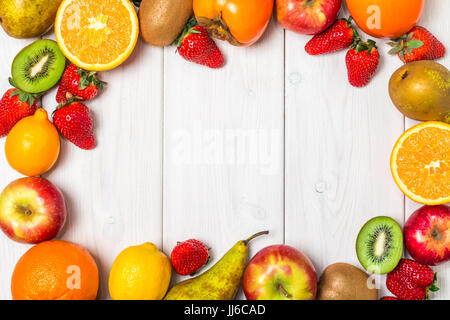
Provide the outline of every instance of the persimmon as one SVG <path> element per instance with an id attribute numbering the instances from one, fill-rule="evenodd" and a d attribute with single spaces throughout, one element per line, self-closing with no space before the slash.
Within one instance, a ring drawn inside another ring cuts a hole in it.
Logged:
<path id="1" fill-rule="evenodd" d="M 193 3 L 194 12 L 198 22 L 203 26 L 208 29 L 215 38 L 222 40 L 226 40 L 236 46 L 249 46 L 256 42 L 262 35 L 267 27 L 271 17 L 274 4 L 274 0 L 194 0 Z"/>
<path id="2" fill-rule="evenodd" d="M 351 15 L 359 27 L 366 33 L 374 37 L 395 39 L 405 34 L 415 26 L 421 16 L 423 9 L 425 0 L 346 0 L 347 6 Z"/>

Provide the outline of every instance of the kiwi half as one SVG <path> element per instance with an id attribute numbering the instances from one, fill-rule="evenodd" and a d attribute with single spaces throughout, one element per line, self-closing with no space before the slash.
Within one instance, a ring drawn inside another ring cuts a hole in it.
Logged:
<path id="1" fill-rule="evenodd" d="M 390 217 L 380 216 L 370 220 L 363 226 L 358 235 L 356 243 L 356 250 L 358 259 L 363 267 L 369 272 L 379 274 L 385 274 L 393 270 L 397 265 L 402 257 L 403 249 L 403 236 L 402 231 L 398 223 Z"/>
<path id="2" fill-rule="evenodd" d="M 32 93 L 40 93 L 46 91 L 54 86 L 60 79 L 64 71 L 66 60 L 55 41 L 46 39 L 34 42 L 20 51 L 14 59 L 12 66 L 12 76 L 15 86 L 25 92 Z"/>

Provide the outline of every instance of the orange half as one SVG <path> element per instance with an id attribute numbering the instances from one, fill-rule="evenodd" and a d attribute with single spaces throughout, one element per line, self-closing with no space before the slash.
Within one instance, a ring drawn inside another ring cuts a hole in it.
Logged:
<path id="1" fill-rule="evenodd" d="M 436 205 L 450 202 L 450 125 L 442 122 L 430 121 L 415 126 L 404 133 L 397 142 L 392 152 L 390 165 L 393 177 L 396 183 L 403 193 L 411 199 L 417 202 L 428 205 Z"/>
<path id="2" fill-rule="evenodd" d="M 113 69 L 125 61 L 132 52 L 137 42 L 139 31 L 138 17 L 134 8 L 129 0 L 64 0 L 61 4 L 55 20 L 55 36 L 61 50 L 70 61 L 81 68 L 93 71 L 100 71 Z"/>

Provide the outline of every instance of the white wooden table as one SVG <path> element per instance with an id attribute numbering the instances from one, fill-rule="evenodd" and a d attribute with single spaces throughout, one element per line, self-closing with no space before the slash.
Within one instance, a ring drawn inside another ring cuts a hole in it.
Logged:
<path id="1" fill-rule="evenodd" d="M 285 31 L 273 20 L 263 38 L 255 45 L 248 48 L 238 48 L 219 42 L 228 63 L 223 69 L 215 71 L 185 61 L 175 54 L 175 48 L 153 48 L 141 42 L 127 62 L 113 71 L 101 73 L 101 77 L 108 82 L 108 88 L 100 97 L 88 104 L 95 114 L 98 147 L 92 151 L 84 151 L 63 140 L 59 163 L 44 176 L 61 188 L 66 198 L 69 216 L 67 224 L 59 238 L 76 242 L 86 247 L 95 257 L 101 271 L 100 298 L 109 298 L 107 283 L 110 267 L 116 255 L 125 247 L 149 241 L 161 246 L 168 255 L 177 241 L 194 237 L 204 241 L 211 247 L 214 262 L 237 241 L 264 229 L 270 229 L 270 235 L 254 241 L 251 246 L 251 255 L 268 244 L 283 243 L 295 246 L 311 258 L 319 274 L 329 263 L 348 262 L 360 267 L 354 249 L 356 236 L 363 223 L 374 216 L 389 215 L 402 224 L 418 205 L 405 198 L 395 185 L 390 173 L 389 158 L 393 145 L 402 132 L 415 123 L 403 117 L 392 105 L 387 90 L 389 77 L 401 64 L 399 59 L 386 55 L 389 48 L 384 41 L 378 40 L 382 58 L 380 70 L 367 88 L 355 89 L 346 82 L 345 51 L 321 57 L 309 57 L 303 49 L 308 37 Z M 449 0 L 428 0 L 421 22 L 450 48 Z M 10 278 L 16 262 L 30 246 L 15 243 L 0 235 L 0 299 L 10 299 Z M 33 40 L 14 40 L 0 31 L 0 91 L 7 91 L 11 63 L 16 53 Z M 432 298 L 450 300 L 450 267 L 448 263 L 438 267 L 440 292 Z M 0 152 L 0 188 L 20 176 L 7 165 L 4 152 Z M 54 90 L 43 98 L 43 106 L 51 113 L 56 105 Z M 450 53 L 438 62 L 450 67 Z"/>

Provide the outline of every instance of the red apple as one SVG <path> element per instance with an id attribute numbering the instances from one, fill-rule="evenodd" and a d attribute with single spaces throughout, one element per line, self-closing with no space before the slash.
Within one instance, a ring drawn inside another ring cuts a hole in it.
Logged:
<path id="1" fill-rule="evenodd" d="M 295 248 L 285 245 L 274 245 L 265 248 L 258 252 L 251 260 L 245 270 L 243 281 L 243 290 L 248 300 L 312 300 L 316 298 L 317 284 L 317 277 L 315 269 L 308 257 Z"/>
<path id="2" fill-rule="evenodd" d="M 24 243 L 35 244 L 44 241 L 53 239 L 57 235 L 64 225 L 66 218 L 66 205 L 62 194 L 59 189 L 46 179 L 38 177 L 26 177 L 14 181 L 7 186 L 2 192 L 0 196 L 0 227 L 7 236 L 13 240 Z"/>
<path id="3" fill-rule="evenodd" d="M 313 35 L 320 33 L 329 27 L 336 19 L 341 7 L 342 0 L 276 0 L 276 13 L 278 21 L 283 28 L 300 34 Z"/>
<path id="4" fill-rule="evenodd" d="M 437 206 L 424 206 L 413 213 L 407 221 L 404 227 L 404 232 L 405 244 L 408 251 L 413 259 L 425 265 L 436 265 L 444 262 L 450 260 L 450 207 L 443 205 Z"/>

